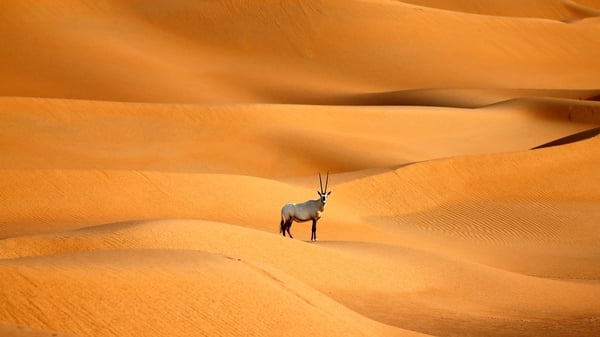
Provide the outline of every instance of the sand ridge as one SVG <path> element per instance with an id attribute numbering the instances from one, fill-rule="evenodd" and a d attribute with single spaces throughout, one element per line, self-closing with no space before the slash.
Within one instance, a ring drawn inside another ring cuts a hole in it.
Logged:
<path id="1" fill-rule="evenodd" d="M 409 0 L 404 2 L 435 8 L 461 12 L 484 15 L 527 18 L 540 18 L 563 21 L 564 22 L 571 22 L 590 17 L 598 17 L 600 14 L 600 3 L 595 0 L 584 1 L 562 0 L 554 0 L 542 2 L 536 1 L 530 1 L 526 2 L 509 0 L 501 3 L 492 1 L 481 1 L 477 2 L 457 0 L 452 1 L 444 0 Z"/>

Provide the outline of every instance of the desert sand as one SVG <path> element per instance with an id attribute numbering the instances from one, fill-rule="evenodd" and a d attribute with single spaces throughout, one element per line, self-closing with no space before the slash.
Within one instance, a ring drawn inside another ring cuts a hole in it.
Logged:
<path id="1" fill-rule="evenodd" d="M 65 336 L 600 336 L 600 5 L 599 0 L 497 1 L 431 0 L 197 1 L 40 1 L 6 1 L 0 4 L 0 275 L 0 336 Z M 282 205 L 317 198 L 318 174 L 328 172 L 331 195 L 318 225 L 318 241 L 310 242 L 310 223 L 293 223 L 294 240 L 278 233 Z"/>

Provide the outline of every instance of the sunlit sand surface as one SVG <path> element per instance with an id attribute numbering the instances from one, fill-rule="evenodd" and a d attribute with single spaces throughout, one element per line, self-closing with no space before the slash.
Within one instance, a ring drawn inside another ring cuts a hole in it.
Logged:
<path id="1" fill-rule="evenodd" d="M 0 335 L 18 337 L 79 336 L 600 336 L 600 0 L 501 1 L 424 0 L 316 1 L 102 1 L 61 0 L 47 3 L 32 0 L 0 4 L 0 308 Z M 328 171 L 331 195 L 318 226 L 318 241 L 310 242 L 311 223 L 293 223 L 293 240 L 279 234 L 280 210 L 285 203 L 317 199 L 318 175 Z"/>

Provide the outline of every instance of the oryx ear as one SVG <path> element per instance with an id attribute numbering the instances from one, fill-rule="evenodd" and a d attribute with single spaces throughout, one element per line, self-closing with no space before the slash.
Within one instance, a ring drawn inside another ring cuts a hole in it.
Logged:
<path id="1" fill-rule="evenodd" d="M 330 195 L 332 191 L 330 191 L 326 194 L 329 195 Z"/>
<path id="2" fill-rule="evenodd" d="M 317 191 L 317 193 L 320 197 L 321 196 L 321 192 L 319 191 Z"/>

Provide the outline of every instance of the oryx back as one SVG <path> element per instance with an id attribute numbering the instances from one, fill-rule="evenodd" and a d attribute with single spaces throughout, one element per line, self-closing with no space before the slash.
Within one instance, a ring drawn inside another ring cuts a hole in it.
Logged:
<path id="1" fill-rule="evenodd" d="M 323 211 L 323 205 L 320 200 L 311 200 L 301 203 L 290 203 L 283 206 L 282 211 L 282 219 L 285 221 L 291 219 L 297 222 L 303 222 L 315 219 L 319 219 Z"/>

